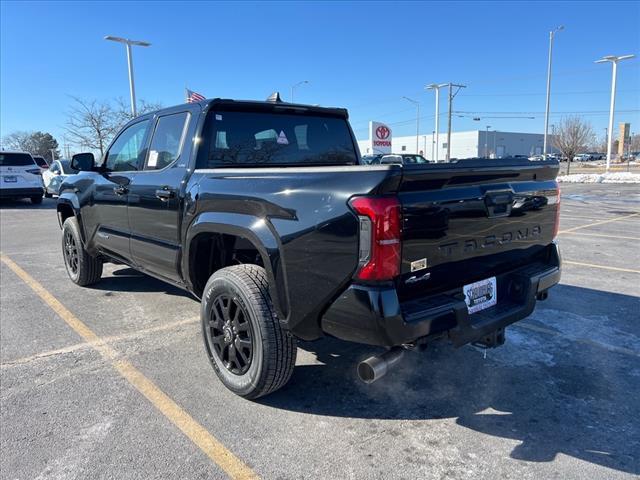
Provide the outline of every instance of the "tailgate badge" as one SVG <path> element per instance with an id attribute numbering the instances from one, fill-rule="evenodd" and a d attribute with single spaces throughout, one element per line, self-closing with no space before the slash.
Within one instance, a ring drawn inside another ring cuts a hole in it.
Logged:
<path id="1" fill-rule="evenodd" d="M 418 260 L 414 261 L 411 262 L 411 272 L 413 272 L 421 270 L 427 268 L 427 258 L 423 258 Z"/>

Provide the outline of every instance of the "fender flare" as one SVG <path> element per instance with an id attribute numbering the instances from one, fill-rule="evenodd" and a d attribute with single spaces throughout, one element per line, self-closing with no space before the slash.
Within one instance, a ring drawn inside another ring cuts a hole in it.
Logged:
<path id="1" fill-rule="evenodd" d="M 198 235 L 204 233 L 227 234 L 247 239 L 259 253 L 262 259 L 269 283 L 269 291 L 273 304 L 280 319 L 283 323 L 287 324 L 289 315 L 289 301 L 283 262 L 281 256 L 281 244 L 273 226 L 268 220 L 250 215 L 236 213 L 216 212 L 203 212 L 194 219 L 188 228 L 185 238 L 184 253 L 182 259 L 182 269 L 184 273 L 184 279 L 192 291 L 190 268 L 189 262 L 191 254 L 190 250 L 193 239 Z"/>
<path id="2" fill-rule="evenodd" d="M 63 225 L 60 206 L 62 205 L 69 206 L 72 210 L 75 217 L 77 218 L 83 243 L 86 243 L 86 238 L 83 226 L 82 225 L 79 200 L 76 195 L 63 193 L 59 196 L 56 207 L 57 213 L 57 217 L 60 228 L 62 228 Z"/>

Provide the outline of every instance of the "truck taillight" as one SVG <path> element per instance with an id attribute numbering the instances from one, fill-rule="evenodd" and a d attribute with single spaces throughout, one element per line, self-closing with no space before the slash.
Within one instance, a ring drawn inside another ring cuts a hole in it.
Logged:
<path id="1" fill-rule="evenodd" d="M 559 185 L 557 185 L 557 197 L 556 206 L 555 221 L 553 235 L 554 240 L 558 235 L 559 231 L 560 219 L 560 214 L 561 190 Z"/>
<path id="2" fill-rule="evenodd" d="M 361 280 L 374 281 L 389 280 L 399 275 L 401 254 L 400 233 L 401 228 L 400 203 L 396 197 L 363 197 L 354 197 L 349 203 L 359 218 L 359 267 L 356 277 Z"/>

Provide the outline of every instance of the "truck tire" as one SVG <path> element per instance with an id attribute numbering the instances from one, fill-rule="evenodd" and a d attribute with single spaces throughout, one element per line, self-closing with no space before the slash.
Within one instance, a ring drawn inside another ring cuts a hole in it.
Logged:
<path id="1" fill-rule="evenodd" d="M 76 284 L 80 286 L 86 286 L 91 285 L 99 281 L 101 277 L 103 268 L 103 263 L 101 259 L 92 256 L 87 253 L 82 242 L 78 223 L 76 217 L 70 217 L 65 220 L 62 230 L 62 248 L 65 265 L 68 274 L 71 280 Z"/>
<path id="2" fill-rule="evenodd" d="M 295 365 L 297 350 L 297 341 L 281 324 L 274 310 L 268 290 L 268 284 L 265 270 L 257 265 L 246 264 L 228 267 L 216 271 L 207 282 L 202 296 L 201 315 L 204 342 L 208 357 L 218 377 L 227 388 L 238 395 L 248 399 L 254 399 L 268 394 L 282 387 L 289 381 Z"/>
<path id="3" fill-rule="evenodd" d="M 43 196 L 41 195 L 37 195 L 35 196 L 31 196 L 30 199 L 32 203 L 33 204 L 37 205 L 42 203 L 43 199 Z"/>

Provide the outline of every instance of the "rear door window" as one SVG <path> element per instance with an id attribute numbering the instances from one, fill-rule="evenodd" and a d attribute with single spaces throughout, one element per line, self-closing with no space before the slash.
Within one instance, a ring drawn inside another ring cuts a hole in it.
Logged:
<path id="1" fill-rule="evenodd" d="M 279 166 L 302 165 L 352 165 L 358 163 L 353 140 L 345 118 L 308 114 L 297 114 L 262 112 L 219 111 L 211 113 L 208 124 L 210 145 L 206 159 L 199 158 L 198 168 L 211 168 L 229 166 Z"/>
<path id="2" fill-rule="evenodd" d="M 35 166 L 35 163 L 33 159 L 29 154 L 23 153 L 0 153 L 0 166 L 10 166 L 14 167 L 31 166 Z"/>
<path id="3" fill-rule="evenodd" d="M 188 122 L 189 115 L 188 111 L 174 114 L 163 116 L 158 119 L 151 143 L 144 170 L 160 170 L 172 164 L 180 155 Z"/>

